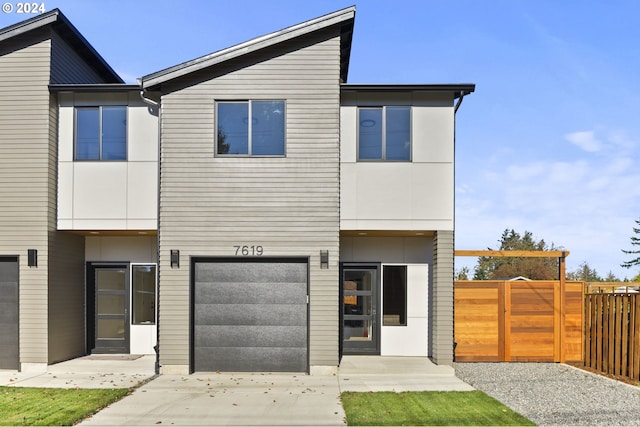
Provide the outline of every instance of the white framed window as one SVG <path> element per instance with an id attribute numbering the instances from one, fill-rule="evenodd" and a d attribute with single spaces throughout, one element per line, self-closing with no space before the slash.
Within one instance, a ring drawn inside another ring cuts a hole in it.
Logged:
<path id="1" fill-rule="evenodd" d="M 215 152 L 216 156 L 273 156 L 280 157 L 285 156 L 285 100 L 248 100 L 246 101 L 216 101 L 216 131 Z"/>
<path id="2" fill-rule="evenodd" d="M 76 160 L 120 161 L 127 160 L 127 106 L 98 106 L 94 107 L 75 107 L 75 139 L 74 147 Z"/>
<path id="3" fill-rule="evenodd" d="M 384 106 L 380 107 L 358 107 L 358 161 L 411 161 L 412 146 L 411 139 L 411 107 L 401 106 Z"/>

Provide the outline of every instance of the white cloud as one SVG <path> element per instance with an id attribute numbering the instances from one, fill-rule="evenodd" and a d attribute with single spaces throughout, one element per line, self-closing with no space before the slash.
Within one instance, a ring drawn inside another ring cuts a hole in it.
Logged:
<path id="1" fill-rule="evenodd" d="M 577 146 L 583 150 L 589 152 L 597 152 L 601 150 L 603 146 L 602 142 L 595 137 L 595 131 L 579 131 L 566 134 L 565 139 Z"/>
<path id="2" fill-rule="evenodd" d="M 497 246 L 502 230 L 513 227 L 517 232 L 531 231 L 537 239 L 544 238 L 547 243 L 562 246 L 572 253 L 566 264 L 569 270 L 575 270 L 581 262 L 587 262 L 603 276 L 610 270 L 620 278 L 636 276 L 637 271 L 624 269 L 619 266 L 626 258 L 620 249 L 628 249 L 634 221 L 640 216 L 640 159 L 632 139 L 604 131 L 601 135 L 607 135 L 599 140 L 592 131 L 571 133 L 565 137 L 589 153 L 577 158 L 570 158 L 571 153 L 565 153 L 566 158 L 549 159 L 539 158 L 511 158 L 509 163 L 500 168 L 486 165 L 474 171 L 461 171 L 456 183 L 460 187 L 473 186 L 474 192 L 458 191 L 456 199 L 456 246 L 461 249 L 480 249 Z M 553 153 L 561 157 L 563 152 Z"/>

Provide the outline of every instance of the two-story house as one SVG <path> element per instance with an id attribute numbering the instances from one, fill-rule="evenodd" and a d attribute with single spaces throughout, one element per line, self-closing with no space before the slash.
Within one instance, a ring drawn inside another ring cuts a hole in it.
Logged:
<path id="1" fill-rule="evenodd" d="M 0 341 L 0 368 L 45 370 L 48 364 L 92 353 L 158 354 L 160 372 L 241 371 L 333 372 L 343 354 L 422 356 L 447 365 L 453 361 L 454 117 L 462 98 L 476 89 L 473 84 L 365 85 L 347 84 L 355 10 L 352 6 L 139 78 L 139 84 L 125 84 L 58 9 L 0 30 Z"/>

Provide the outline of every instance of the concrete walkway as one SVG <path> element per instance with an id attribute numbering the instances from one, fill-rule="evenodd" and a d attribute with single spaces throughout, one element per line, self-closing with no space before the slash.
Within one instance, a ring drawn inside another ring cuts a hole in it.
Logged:
<path id="1" fill-rule="evenodd" d="M 20 372 L 8 370 L 0 370 L 0 385 L 5 386 L 37 387 L 44 388 L 129 388 L 134 387 L 143 382 L 147 381 L 155 376 L 155 355 L 136 356 L 132 355 L 95 355 L 82 357 L 48 366 L 46 372 Z"/>
<path id="2" fill-rule="evenodd" d="M 396 392 L 411 391 L 469 391 L 475 389 L 455 376 L 454 367 L 443 365 L 436 365 L 426 358 L 414 357 L 348 356 L 344 356 L 338 371 L 338 376 L 340 391 L 356 391 L 360 392 L 377 391 L 392 391 Z"/>
<path id="3" fill-rule="evenodd" d="M 84 421 L 81 425 L 305 425 L 345 426 L 345 414 L 340 403 L 340 393 L 344 391 L 397 391 L 442 390 L 474 390 L 471 386 L 456 377 L 452 367 L 435 365 L 425 358 L 364 356 L 351 356 L 343 358 L 337 372 L 327 375 L 256 373 L 201 373 L 189 375 L 162 375 L 154 377 L 155 356 L 145 356 L 131 361 L 122 356 L 89 356 L 50 366 L 46 374 L 34 374 L 0 371 L 0 385 L 44 387 L 91 388 L 131 387 L 142 384 L 133 393 Z"/>

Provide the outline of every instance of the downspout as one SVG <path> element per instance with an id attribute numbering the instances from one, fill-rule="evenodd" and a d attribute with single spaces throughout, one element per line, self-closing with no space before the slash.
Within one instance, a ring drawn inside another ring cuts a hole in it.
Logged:
<path id="1" fill-rule="evenodd" d="M 154 107 L 159 107 L 159 105 L 160 103 L 153 100 L 145 96 L 145 91 L 143 88 L 140 92 L 140 96 L 143 102 Z"/>
<path id="2" fill-rule="evenodd" d="M 160 159 L 161 125 L 161 107 L 160 103 L 149 98 L 145 95 L 145 91 L 142 87 L 142 80 L 138 79 L 141 88 L 140 95 L 141 100 L 152 108 L 157 108 L 158 114 L 158 142 L 157 149 L 158 163 L 157 176 L 158 180 L 157 203 L 157 240 L 156 244 L 157 248 L 157 263 L 158 267 L 156 272 L 157 276 L 156 280 L 157 284 L 156 307 L 156 344 L 154 348 L 156 358 L 154 370 L 156 375 L 160 374 L 159 344 L 160 342 L 160 301 L 159 296 L 160 292 L 160 283 L 159 279 L 160 275 L 160 242 L 159 240 L 160 226 Z"/>
<path id="3" fill-rule="evenodd" d="M 456 118 L 456 114 L 462 102 L 465 95 L 464 91 L 461 91 L 458 99 L 455 105 L 454 110 L 454 130 L 453 139 L 454 161 L 454 188 L 455 190 L 455 151 L 456 143 L 455 145 L 456 135 L 456 127 L 455 122 Z M 455 229 L 456 231 L 455 220 L 456 217 L 455 212 L 455 192 L 454 190 L 453 198 L 453 215 L 454 227 L 453 225 L 454 233 L 453 238 L 454 246 L 453 244 L 454 255 L 453 259 L 454 271 L 455 275 Z M 457 343 L 455 340 L 455 333 L 453 338 L 452 355 L 452 361 L 455 362 L 456 360 L 456 351 Z M 455 318 L 454 320 L 454 332 L 455 330 Z M 454 284 L 455 282 L 455 276 L 454 278 Z M 436 236 L 437 239 L 437 233 Z"/>

